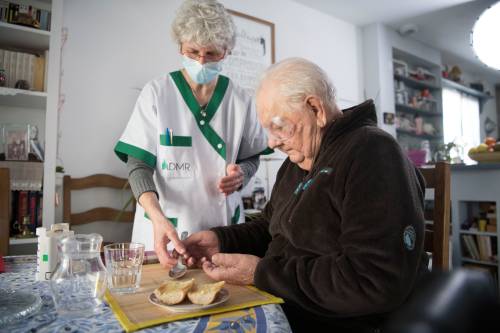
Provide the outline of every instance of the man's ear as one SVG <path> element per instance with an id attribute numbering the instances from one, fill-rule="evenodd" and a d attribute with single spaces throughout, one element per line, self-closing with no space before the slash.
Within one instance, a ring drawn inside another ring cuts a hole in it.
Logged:
<path id="1" fill-rule="evenodd" d="M 317 125 L 321 128 L 325 127 L 327 123 L 327 117 L 325 108 L 323 102 L 317 96 L 311 95 L 306 98 L 306 103 L 310 110 L 313 112 L 316 119 Z"/>

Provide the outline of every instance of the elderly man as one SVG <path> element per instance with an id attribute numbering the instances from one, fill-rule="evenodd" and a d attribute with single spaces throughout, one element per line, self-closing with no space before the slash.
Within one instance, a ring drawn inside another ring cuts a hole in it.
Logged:
<path id="1" fill-rule="evenodd" d="M 407 299 L 420 274 L 427 270 L 427 258 L 423 250 L 424 225 L 423 208 L 424 184 L 421 176 L 392 137 L 376 127 L 376 115 L 373 102 L 369 101 L 342 111 L 336 105 L 333 87 L 324 71 L 316 65 L 304 59 L 292 58 L 275 64 L 266 71 L 257 90 L 257 106 L 260 122 L 268 131 L 270 146 L 281 150 L 289 156 L 279 170 L 271 197 L 260 219 L 252 222 L 226 227 L 220 227 L 194 234 L 184 243 L 191 256 L 189 264 L 201 263 L 205 272 L 214 279 L 241 284 L 254 284 L 259 288 L 284 298 L 284 309 L 294 331 L 309 331 L 313 328 L 343 332 L 375 332 L 381 326 L 385 317 Z"/>

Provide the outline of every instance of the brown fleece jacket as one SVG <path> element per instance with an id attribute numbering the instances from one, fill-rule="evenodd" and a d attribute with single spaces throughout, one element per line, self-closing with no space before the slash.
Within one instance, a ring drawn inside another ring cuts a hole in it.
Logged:
<path id="1" fill-rule="evenodd" d="M 370 100 L 344 111 L 344 116 L 325 129 L 318 156 L 310 172 L 304 171 L 288 159 L 281 166 L 270 198 L 261 219 L 243 224 L 212 229 L 218 236 L 222 252 L 253 254 L 262 257 L 255 272 L 255 285 L 259 288 L 284 298 L 286 303 L 296 307 L 304 318 L 319 318 L 328 322 L 333 320 L 354 321 L 369 316 L 386 314 L 397 308 L 408 297 L 420 273 L 426 270 L 427 257 L 423 251 L 424 221 L 423 213 L 424 179 L 407 158 L 394 138 L 376 127 L 376 116 L 374 103 Z M 370 320 L 370 324 L 378 325 L 377 321 Z"/>

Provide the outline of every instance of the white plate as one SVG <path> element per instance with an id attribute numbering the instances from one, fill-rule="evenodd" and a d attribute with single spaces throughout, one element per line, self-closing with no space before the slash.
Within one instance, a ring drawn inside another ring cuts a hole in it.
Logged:
<path id="1" fill-rule="evenodd" d="M 164 308 L 172 312 L 181 313 L 192 312 L 210 308 L 217 306 L 225 302 L 229 299 L 229 291 L 223 287 L 218 293 L 215 299 L 211 304 L 205 305 L 200 305 L 191 303 L 187 297 L 184 301 L 178 304 L 172 305 L 168 305 L 162 302 L 158 299 L 154 293 L 151 293 L 149 297 L 149 301 L 153 304 L 160 307 Z"/>

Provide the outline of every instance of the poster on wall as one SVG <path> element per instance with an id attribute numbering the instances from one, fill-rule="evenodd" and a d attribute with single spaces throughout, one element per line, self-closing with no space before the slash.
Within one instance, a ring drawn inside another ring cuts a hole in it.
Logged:
<path id="1" fill-rule="evenodd" d="M 236 26 L 236 44 L 231 54 L 225 60 L 222 73 L 232 79 L 239 85 L 253 95 L 260 75 L 266 68 L 275 62 L 274 24 L 270 22 L 251 16 L 231 10 L 228 10 L 232 16 L 234 22 Z"/>

